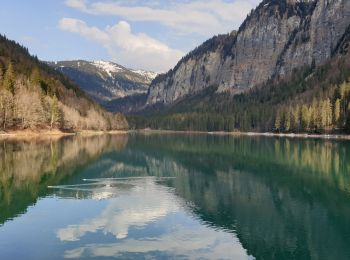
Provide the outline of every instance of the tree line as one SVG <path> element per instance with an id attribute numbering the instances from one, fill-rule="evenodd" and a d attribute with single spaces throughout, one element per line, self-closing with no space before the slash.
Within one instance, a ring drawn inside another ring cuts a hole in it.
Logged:
<path id="1" fill-rule="evenodd" d="M 131 128 L 140 129 L 146 128 L 170 130 L 197 131 L 245 131 L 268 132 L 303 133 L 350 133 L 350 65 L 348 61 L 350 54 L 343 57 L 337 57 L 320 67 L 309 67 L 297 69 L 289 78 L 271 80 L 244 93 L 237 95 L 231 95 L 227 93 L 216 93 L 217 87 L 213 86 L 194 96 L 186 98 L 178 102 L 174 106 L 162 108 L 157 111 L 142 115 L 132 116 L 128 118 Z"/>
<path id="2" fill-rule="evenodd" d="M 350 82 L 344 82 L 338 86 L 333 88 L 333 94 L 328 97 L 313 98 L 310 103 L 298 100 L 275 105 L 267 104 L 259 104 L 243 103 L 234 105 L 231 112 L 223 111 L 221 114 L 207 111 L 203 112 L 199 111 L 146 116 L 133 116 L 129 117 L 129 122 L 132 127 L 138 129 L 146 128 L 170 130 L 195 131 L 261 131 L 291 133 L 335 133 L 350 132 Z"/>
<path id="3" fill-rule="evenodd" d="M 343 130 L 350 131 L 350 83 L 344 82 L 338 87 L 337 87 L 333 96 L 318 100 L 315 97 L 311 104 L 294 104 L 281 106 L 276 109 L 274 124 L 274 130 L 280 132 L 338 132 Z"/>

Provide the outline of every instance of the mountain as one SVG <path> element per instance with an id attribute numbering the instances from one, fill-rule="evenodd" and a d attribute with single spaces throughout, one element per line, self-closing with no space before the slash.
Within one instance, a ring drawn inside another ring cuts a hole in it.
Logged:
<path id="1" fill-rule="evenodd" d="M 278 0 L 264 0 L 247 18 L 238 30 L 226 35 L 215 36 L 185 56 L 172 70 L 155 78 L 151 85 L 143 113 L 137 116 L 128 116 L 132 128 L 148 128 L 174 130 L 227 131 L 240 131 L 308 133 L 350 133 L 350 1 L 346 0 Z"/>
<path id="2" fill-rule="evenodd" d="M 168 106 L 158 107 L 144 111 L 143 114 L 127 117 L 132 129 L 143 129 L 148 128 L 164 130 L 199 131 L 226 131 L 263 132 L 306 133 L 350 134 L 350 30 L 347 31 L 332 57 L 324 64 L 317 67 L 308 66 L 294 71 L 292 75 L 281 80 L 271 80 L 260 86 L 252 88 L 250 91 L 238 94 L 230 93 L 218 93 L 216 87 L 209 87 L 194 95 L 188 96 Z"/>
<path id="3" fill-rule="evenodd" d="M 134 96 L 146 95 L 148 91 L 150 83 L 157 75 L 156 73 L 142 70 L 131 70 L 112 62 L 102 61 L 91 61 L 78 60 L 74 61 L 70 61 L 48 62 L 48 64 L 65 75 L 70 78 L 79 85 L 81 89 L 87 93 L 91 97 L 98 102 L 113 111 L 127 111 L 129 106 L 126 107 L 118 104 L 127 102 L 125 100 L 133 99 Z"/>
<path id="4" fill-rule="evenodd" d="M 188 54 L 171 70 L 167 73 L 159 76 L 152 82 L 146 104 L 150 106 L 162 104 L 169 105 L 189 96 L 194 95 L 210 87 L 215 87 L 217 93 L 228 92 L 235 94 L 243 93 L 252 88 L 263 84 L 270 80 L 286 78 L 291 75 L 294 71 L 303 67 L 314 66 L 321 66 L 330 59 L 341 40 L 350 23 L 350 1 L 346 0 L 264 0 L 246 19 L 238 30 L 226 35 L 215 36 Z"/>
<path id="5" fill-rule="evenodd" d="M 120 114 L 113 114 L 106 111 L 99 105 L 93 101 L 73 82 L 61 73 L 53 69 L 45 63 L 30 55 L 27 49 L 1 35 L 0 36 L 0 124 L 2 130 L 45 129 L 57 129 L 67 131 L 92 130 L 111 130 L 124 129 L 128 128 L 128 124 L 124 116 Z"/>

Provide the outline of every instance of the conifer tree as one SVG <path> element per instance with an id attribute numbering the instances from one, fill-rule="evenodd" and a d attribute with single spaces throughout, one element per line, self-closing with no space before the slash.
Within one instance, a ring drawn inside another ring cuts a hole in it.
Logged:
<path id="1" fill-rule="evenodd" d="M 32 71 L 30 77 L 30 82 L 31 86 L 29 86 L 33 89 L 37 88 L 40 84 L 41 78 L 39 69 L 36 66 Z"/>
<path id="2" fill-rule="evenodd" d="M 290 108 L 288 109 L 287 110 L 285 114 L 284 121 L 285 119 L 284 124 L 284 129 L 287 133 L 290 130 L 291 124 L 290 112 Z"/>
<path id="3" fill-rule="evenodd" d="M 5 89 L 13 93 L 14 93 L 15 75 L 13 67 L 13 64 L 10 62 L 8 67 L 4 76 L 3 85 Z"/>
<path id="4" fill-rule="evenodd" d="M 314 99 L 310 107 L 310 117 L 311 115 L 310 122 L 310 129 L 312 130 L 316 130 L 317 126 L 317 103 L 316 99 Z"/>
<path id="5" fill-rule="evenodd" d="M 319 130 L 323 129 L 322 122 L 322 106 L 323 102 L 321 101 L 314 101 L 316 102 L 313 106 L 312 110 L 314 111 L 315 125 L 315 129 Z"/>
<path id="6" fill-rule="evenodd" d="M 3 75 L 4 77 L 2 68 L 0 65 L 0 89 L 1 89 L 3 82 Z"/>
<path id="7" fill-rule="evenodd" d="M 320 101 L 319 106 L 321 113 L 321 123 L 319 127 L 320 129 L 324 129 L 326 127 L 327 123 L 327 112 L 326 105 L 325 101 Z"/>
<path id="8" fill-rule="evenodd" d="M 1 92 L 0 90 L 0 115 L 2 126 L 2 127 L 5 131 L 12 119 L 13 105 L 13 96 L 10 92 L 6 90 L 2 90 Z"/>
<path id="9" fill-rule="evenodd" d="M 343 82 L 339 87 L 339 89 L 341 105 L 342 117 L 341 115 L 342 121 L 342 125 L 346 124 L 345 123 L 346 118 L 347 106 L 348 102 L 346 97 L 348 92 L 349 92 L 349 84 L 345 82 Z"/>
<path id="10" fill-rule="evenodd" d="M 328 127 L 332 125 L 333 119 L 333 115 L 332 110 L 333 112 L 332 105 L 332 104 L 329 98 L 328 97 L 325 101 L 325 102 L 324 106 L 325 104 L 326 114 L 326 127 Z"/>
<path id="11" fill-rule="evenodd" d="M 307 105 L 303 105 L 301 111 L 301 121 L 303 130 L 304 130 L 308 131 L 310 126 L 311 120 L 311 115 L 310 113 L 311 109 L 309 109 Z"/>
<path id="12" fill-rule="evenodd" d="M 329 98 L 325 100 L 320 102 L 321 116 L 321 129 L 325 129 L 331 125 L 332 123 L 332 108 L 331 103 Z"/>
<path id="13" fill-rule="evenodd" d="M 58 125 L 60 118 L 60 113 L 58 105 L 58 100 L 56 95 L 54 95 L 53 98 L 51 106 L 51 110 L 50 127 L 51 129 L 56 126 Z"/>
<path id="14" fill-rule="evenodd" d="M 334 110 L 334 124 L 337 126 L 339 126 L 340 119 L 341 113 L 341 102 L 339 98 L 338 98 L 335 103 Z"/>
<path id="15" fill-rule="evenodd" d="M 339 91 L 341 99 L 342 100 L 344 100 L 345 96 L 346 88 L 346 82 L 343 82 L 339 87 Z"/>
<path id="16" fill-rule="evenodd" d="M 275 129 L 276 131 L 280 131 L 281 127 L 281 118 L 279 110 L 276 115 L 275 122 Z"/>
<path id="17" fill-rule="evenodd" d="M 292 111 L 291 116 L 292 114 L 293 128 L 297 131 L 299 131 L 300 125 L 300 107 L 301 106 L 297 105 L 293 108 L 292 107 Z"/>

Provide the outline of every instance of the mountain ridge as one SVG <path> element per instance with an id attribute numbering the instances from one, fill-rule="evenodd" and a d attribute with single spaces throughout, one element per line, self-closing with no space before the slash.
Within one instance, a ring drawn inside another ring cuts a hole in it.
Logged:
<path id="1" fill-rule="evenodd" d="M 169 105 L 182 98 L 199 92 L 206 88 L 214 85 L 218 86 L 218 92 L 228 91 L 237 94 L 244 92 L 253 87 L 266 82 L 272 78 L 282 78 L 288 76 L 296 69 L 306 66 L 318 66 L 324 64 L 331 56 L 350 23 L 350 2 L 343 0 L 318 0 L 310 1 L 284 0 L 280 1 L 272 0 L 265 0 L 249 14 L 236 33 L 214 37 L 198 47 L 179 62 L 175 67 L 166 74 L 158 76 L 151 84 L 149 95 L 145 106 L 152 106 L 156 104 L 162 104 Z M 214 45 L 206 49 L 207 43 Z M 205 49 L 198 55 L 197 50 Z"/>
<path id="2" fill-rule="evenodd" d="M 88 93 L 92 98 L 100 103 L 137 94 L 147 93 L 149 85 L 157 74 L 153 72 L 148 71 L 128 69 L 116 63 L 102 60 L 89 61 L 83 60 L 73 60 L 67 61 L 46 62 L 56 70 L 61 72 L 69 77 L 79 85 L 81 89 Z"/>

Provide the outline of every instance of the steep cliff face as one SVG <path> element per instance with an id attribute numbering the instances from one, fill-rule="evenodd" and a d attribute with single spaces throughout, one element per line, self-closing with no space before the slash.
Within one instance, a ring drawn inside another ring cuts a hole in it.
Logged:
<path id="1" fill-rule="evenodd" d="M 233 93 L 240 93 L 265 82 L 269 79 L 283 77 L 291 74 L 293 70 L 304 66 L 321 65 L 329 59 L 338 46 L 350 24 L 350 0 L 264 0 L 247 18 L 237 32 L 212 38 L 182 59 L 173 70 L 164 75 L 158 76 L 153 82 L 149 91 L 147 101 L 148 106 L 156 104 L 170 104 L 188 95 L 192 95 L 210 86 L 218 86 L 218 92 L 229 91 Z"/>

